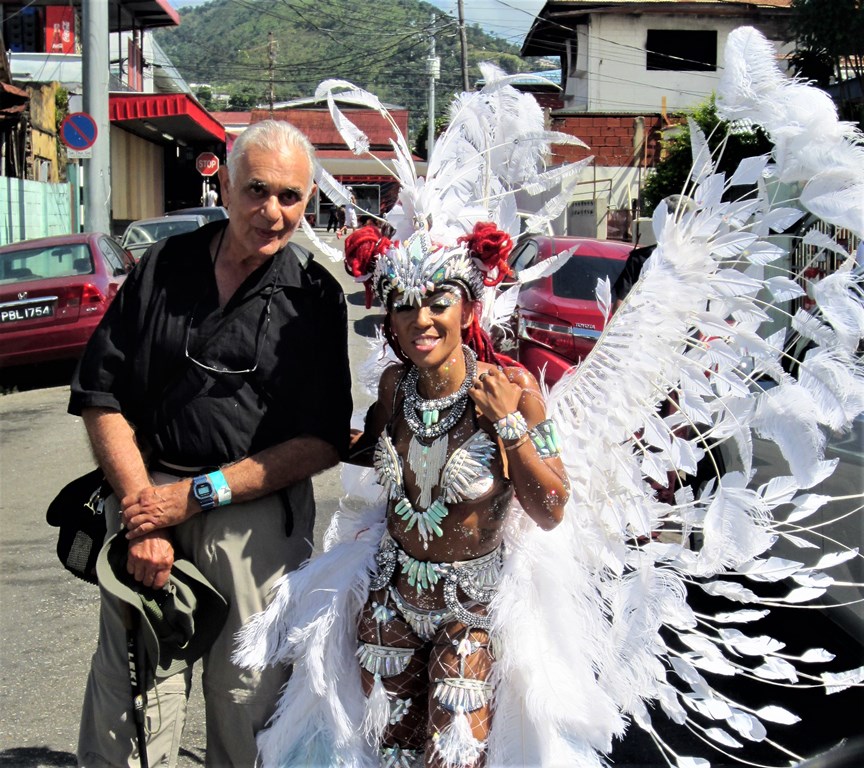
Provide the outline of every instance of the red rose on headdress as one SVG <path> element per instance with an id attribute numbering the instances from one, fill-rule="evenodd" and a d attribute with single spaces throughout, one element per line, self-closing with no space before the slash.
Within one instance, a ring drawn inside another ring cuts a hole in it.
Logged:
<path id="1" fill-rule="evenodd" d="M 484 285 L 489 286 L 498 285 L 506 276 L 512 274 L 507 261 L 513 247 L 512 241 L 509 235 L 498 228 L 493 222 L 480 222 L 475 224 L 473 232 L 458 239 L 459 243 L 467 243 L 470 255 L 481 262 L 484 273 Z"/>
<path id="2" fill-rule="evenodd" d="M 387 238 L 373 225 L 368 225 L 354 231 L 345 241 L 345 267 L 347 272 L 354 277 L 358 278 L 371 276 L 374 271 L 377 257 L 386 252 L 392 242 Z M 371 308 L 372 294 L 371 279 L 364 282 L 367 309 Z"/>

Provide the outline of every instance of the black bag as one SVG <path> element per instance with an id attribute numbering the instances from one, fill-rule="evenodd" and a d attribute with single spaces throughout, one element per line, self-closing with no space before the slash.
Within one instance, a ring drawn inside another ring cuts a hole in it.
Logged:
<path id="1" fill-rule="evenodd" d="M 71 482 L 62 489 L 48 507 L 46 518 L 47 524 L 60 528 L 57 543 L 57 554 L 61 562 L 74 576 L 96 585 L 96 559 L 105 539 L 107 528 L 103 509 L 105 500 L 113 491 L 99 468 Z"/>

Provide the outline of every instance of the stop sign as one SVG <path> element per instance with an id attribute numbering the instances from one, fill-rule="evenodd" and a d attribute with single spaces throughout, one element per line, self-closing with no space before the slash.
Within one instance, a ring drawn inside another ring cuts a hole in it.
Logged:
<path id="1" fill-rule="evenodd" d="M 201 175 L 206 177 L 213 176 L 219 170 L 219 159 L 215 154 L 208 152 L 203 152 L 196 157 L 196 168 Z"/>

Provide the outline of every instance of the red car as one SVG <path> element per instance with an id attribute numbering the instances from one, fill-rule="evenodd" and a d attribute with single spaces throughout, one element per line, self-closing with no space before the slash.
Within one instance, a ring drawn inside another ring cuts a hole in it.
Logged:
<path id="1" fill-rule="evenodd" d="M 82 233 L 25 241 L 0 248 L 0 367 L 78 358 L 116 293 L 135 263 L 131 255 L 104 233 Z"/>
<path id="2" fill-rule="evenodd" d="M 519 242 L 510 256 L 509 263 L 516 273 L 571 248 L 578 248 L 564 265 L 551 275 L 530 282 L 521 289 L 517 304 L 516 333 L 515 342 L 517 359 L 539 378 L 542 374 L 550 386 L 559 380 L 567 370 L 578 364 L 590 351 L 604 328 L 604 320 L 594 296 L 598 278 L 608 277 L 611 285 L 615 283 L 633 247 L 630 243 L 575 237 L 555 237 L 535 236 Z"/>

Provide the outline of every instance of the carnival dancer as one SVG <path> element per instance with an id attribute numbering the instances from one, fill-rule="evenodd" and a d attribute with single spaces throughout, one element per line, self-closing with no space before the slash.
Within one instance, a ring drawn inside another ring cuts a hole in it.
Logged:
<path id="1" fill-rule="evenodd" d="M 417 761 L 424 754 L 429 765 L 452 764 L 454 754 L 462 765 L 481 765 L 494 701 L 490 674 L 494 659 L 488 609 L 500 576 L 504 531 L 514 494 L 537 526 L 549 530 L 560 522 L 568 495 L 566 478 L 559 458 L 554 425 L 546 417 L 543 399 L 536 381 L 525 370 L 493 352 L 488 336 L 479 326 L 477 304 L 484 284 L 479 262 L 503 278 L 511 239 L 491 224 L 478 224 L 456 249 L 437 247 L 426 232 L 419 232 L 403 244 L 393 244 L 371 226 L 357 231 L 345 244 L 348 267 L 373 267 L 376 294 L 386 309 L 385 334 L 400 363 L 387 368 L 381 378 L 377 403 L 368 412 L 365 431 L 355 437 L 351 461 L 374 463 L 379 482 L 388 492 L 387 525 L 376 559 L 378 566 L 359 626 L 360 656 L 365 694 L 385 707 L 381 753 L 389 758 Z M 424 269 L 414 269 L 422 253 Z"/>

